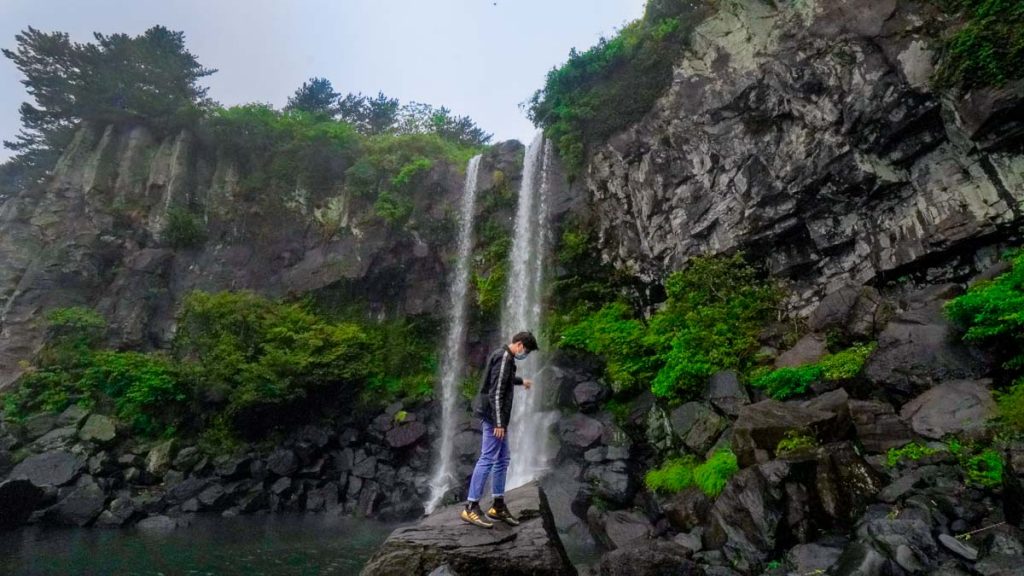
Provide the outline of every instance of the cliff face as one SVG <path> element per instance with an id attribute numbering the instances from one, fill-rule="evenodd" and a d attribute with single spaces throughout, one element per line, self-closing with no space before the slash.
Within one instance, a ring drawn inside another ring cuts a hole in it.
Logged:
<path id="1" fill-rule="evenodd" d="M 1014 236 L 1021 220 L 1024 198 L 1024 83 L 942 97 L 927 82 L 935 64 L 936 15 L 925 2 L 813 0 L 795 4 L 726 0 L 718 13 L 696 29 L 692 49 L 676 66 L 671 89 L 642 121 L 613 138 L 594 152 L 583 181 L 598 214 L 604 257 L 642 276 L 657 279 L 693 255 L 743 250 L 768 262 L 770 272 L 793 279 L 797 307 L 807 312 L 822 296 L 845 285 L 880 284 L 898 277 L 918 274 L 930 281 L 961 278 L 994 260 L 1001 245 Z"/>
<path id="2" fill-rule="evenodd" d="M 146 128 L 84 125 L 59 161 L 46 185 L 0 204 L 0 388 L 14 381 L 42 343 L 47 309 L 73 305 L 93 306 L 108 319 L 111 346 L 151 348 L 165 345 L 173 333 L 176 306 L 190 290 L 250 289 L 269 296 L 299 295 L 331 286 L 365 301 L 374 317 L 438 312 L 445 301 L 457 201 L 463 187 L 464 167 L 436 162 L 412 196 L 412 220 L 403 226 L 389 225 L 373 215 L 372 199 L 358 199 L 341 188 L 313 193 L 298 187 L 284 197 L 259 197 L 239 184 L 245 177 L 230 160 L 188 132 L 158 140 Z M 200 247 L 175 250 L 160 238 L 172 205 L 187 205 L 197 214 L 207 239 Z M 487 176 L 498 165 L 512 163 L 520 145 L 497 146 L 481 172 Z"/>

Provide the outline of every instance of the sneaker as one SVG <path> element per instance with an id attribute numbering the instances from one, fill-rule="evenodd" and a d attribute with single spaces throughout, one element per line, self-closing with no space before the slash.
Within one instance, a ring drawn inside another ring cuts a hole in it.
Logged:
<path id="1" fill-rule="evenodd" d="M 488 517 L 495 520 L 500 520 L 512 526 L 517 526 L 521 523 L 511 513 L 509 509 L 503 504 L 494 504 L 487 512 Z"/>
<path id="2" fill-rule="evenodd" d="M 493 523 L 489 522 L 482 517 L 480 507 L 473 507 L 471 508 L 464 508 L 460 513 L 460 518 L 465 522 L 484 528 L 493 528 Z"/>

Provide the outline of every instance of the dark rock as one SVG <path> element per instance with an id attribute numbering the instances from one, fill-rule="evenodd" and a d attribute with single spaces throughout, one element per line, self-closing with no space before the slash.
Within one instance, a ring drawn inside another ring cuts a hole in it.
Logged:
<path id="1" fill-rule="evenodd" d="M 70 449 L 72 445 L 78 441 L 78 432 L 76 428 L 72 426 L 53 429 L 34 441 L 30 446 L 30 450 L 37 453 L 66 449 Z"/>
<path id="2" fill-rule="evenodd" d="M 393 428 L 386 433 L 385 437 L 390 447 L 395 449 L 407 447 L 417 443 L 426 436 L 427 428 L 422 422 L 415 421 L 403 423 Z"/>
<path id="3" fill-rule="evenodd" d="M 864 368 L 864 374 L 874 384 L 884 386 L 893 393 L 903 398 L 910 398 L 921 391 L 941 382 L 956 379 L 971 379 L 981 377 L 988 369 L 988 360 L 959 343 L 943 314 L 941 302 L 932 302 L 921 308 L 909 311 L 889 323 L 880 335 L 877 348 L 868 359 Z"/>
<path id="4" fill-rule="evenodd" d="M 146 472 L 157 477 L 162 477 L 170 467 L 175 453 L 176 441 L 172 439 L 156 445 L 147 454 L 145 466 Z"/>
<path id="5" fill-rule="evenodd" d="M 482 576 L 486 574 L 557 576 L 577 574 L 561 544 L 543 493 L 534 482 L 506 492 L 506 504 L 522 520 L 519 526 L 513 528 L 500 523 L 486 531 L 457 520 L 462 503 L 439 509 L 418 524 L 396 529 L 363 569 L 360 576 L 389 576 L 399 574 L 428 574 L 444 564 L 460 576 Z"/>
<path id="6" fill-rule="evenodd" d="M 227 506 L 229 502 L 229 498 L 224 488 L 219 484 L 212 484 L 198 494 L 197 499 L 204 509 L 219 511 Z"/>
<path id="7" fill-rule="evenodd" d="M 108 445 L 116 439 L 116 427 L 113 420 L 105 416 L 98 414 L 91 414 L 78 431 L 78 437 L 84 441 L 90 441 L 100 445 Z"/>
<path id="8" fill-rule="evenodd" d="M 30 416 L 26 418 L 20 427 L 21 436 L 28 442 L 36 440 L 52 430 L 55 426 L 58 419 L 58 415 L 53 413 L 42 413 Z"/>
<path id="9" fill-rule="evenodd" d="M 823 435 L 823 431 L 835 429 L 836 414 L 801 407 L 795 404 L 783 403 L 773 400 L 766 400 L 743 408 L 733 427 L 732 446 L 741 467 L 769 460 L 780 440 L 784 438 L 787 432 L 794 431 L 806 433 L 815 436 Z"/>
<path id="10" fill-rule="evenodd" d="M 359 497 L 356 509 L 356 513 L 364 517 L 373 517 L 376 513 L 384 497 L 380 484 L 372 480 L 368 480 L 364 482 L 363 487 L 359 494 Z"/>
<path id="11" fill-rule="evenodd" d="M 174 519 L 164 515 L 155 515 L 144 519 L 136 524 L 137 529 L 145 531 L 166 531 L 175 529 L 179 526 L 178 522 Z"/>
<path id="12" fill-rule="evenodd" d="M 84 526 L 90 523 L 103 511 L 107 496 L 90 476 L 82 476 L 73 488 L 54 505 L 45 511 L 43 518 L 47 523 L 58 525 L 75 526 Z"/>
<path id="13" fill-rule="evenodd" d="M 823 510 L 842 525 L 848 525 L 861 515 L 866 507 L 882 489 L 884 481 L 866 461 L 858 455 L 849 442 L 831 444 L 821 447 L 817 452 L 816 492 Z"/>
<path id="14" fill-rule="evenodd" d="M 632 477 L 629 473 L 627 461 L 617 460 L 602 464 L 589 466 L 584 474 L 584 479 L 594 485 L 594 494 L 604 499 L 619 505 L 626 505 L 631 502 L 636 492 L 636 487 Z"/>
<path id="15" fill-rule="evenodd" d="M 270 492 L 276 496 L 283 497 L 293 489 L 293 480 L 288 477 L 280 477 L 270 487 Z"/>
<path id="16" fill-rule="evenodd" d="M 929 390 L 905 404 L 901 410 L 901 417 L 909 422 L 914 431 L 924 437 L 938 440 L 948 435 L 955 435 L 959 437 L 977 438 L 984 434 L 987 421 L 996 415 L 996 405 L 989 388 L 991 380 L 960 380 L 945 382 Z"/>
<path id="17" fill-rule="evenodd" d="M 885 557 L 872 547 L 862 542 L 854 542 L 846 547 L 831 571 L 831 575 L 836 576 L 886 576 L 890 573 L 886 570 L 887 564 Z"/>
<path id="18" fill-rule="evenodd" d="M 663 408 L 657 405 L 652 405 L 646 415 L 645 426 L 645 437 L 648 444 L 658 451 L 665 452 L 675 447 L 676 443 L 675 435 L 673 429 L 669 416 Z"/>
<path id="19" fill-rule="evenodd" d="M 277 449 L 267 459 L 267 469 L 272 473 L 278 476 L 289 476 L 295 473 L 298 469 L 299 463 L 296 455 L 291 449 Z"/>
<path id="20" fill-rule="evenodd" d="M 370 456 L 356 461 L 352 471 L 352 475 L 365 479 L 374 478 L 377 472 L 377 457 Z"/>
<path id="21" fill-rule="evenodd" d="M 978 550 L 975 548 L 947 534 L 939 534 L 938 540 L 945 548 L 963 558 L 970 561 L 975 561 L 978 557 Z"/>
<path id="22" fill-rule="evenodd" d="M 808 364 L 812 364 L 817 362 L 828 353 L 826 337 L 822 334 L 810 333 L 801 338 L 791 349 L 784 352 L 776 359 L 775 364 L 776 368 L 787 367 L 794 367 Z"/>
<path id="23" fill-rule="evenodd" d="M 66 451 L 53 451 L 28 457 L 16 466 L 9 476 L 10 479 L 25 478 L 37 486 L 51 485 L 56 486 L 62 486 L 73 481 L 85 467 L 84 458 Z"/>
<path id="24" fill-rule="evenodd" d="M 66 427 L 80 427 L 84 419 L 89 416 L 89 412 L 82 408 L 76 404 L 72 404 L 59 415 L 56 420 L 54 426 L 59 428 Z"/>
<path id="25" fill-rule="evenodd" d="M 475 461 L 476 456 L 481 447 L 481 434 L 474 430 L 467 430 L 458 433 L 455 437 L 454 444 L 455 454 L 461 458 L 471 458 Z"/>
<path id="26" fill-rule="evenodd" d="M 688 402 L 672 411 L 669 417 L 673 430 L 691 452 L 702 454 L 708 451 L 728 424 L 725 418 L 719 416 L 709 405 L 696 402 Z"/>
<path id="27" fill-rule="evenodd" d="M 128 524 L 136 513 L 134 505 L 130 498 L 115 498 L 109 505 L 107 510 L 103 511 L 96 520 L 95 525 L 99 527 L 120 527 Z"/>
<path id="28" fill-rule="evenodd" d="M 0 483 L 0 530 L 10 529 L 18 526 L 26 522 L 34 511 L 43 501 L 44 493 L 42 489 L 26 479 L 12 479 Z"/>
<path id="29" fill-rule="evenodd" d="M 248 455 L 221 455 L 216 458 L 214 465 L 215 473 L 225 480 L 234 480 L 242 478 L 251 473 L 254 459 Z M 186 457 L 190 459 L 195 458 L 195 454 L 191 454 Z M 193 467 L 198 468 L 198 460 Z"/>
<path id="30" fill-rule="evenodd" d="M 711 508 L 708 530 L 705 535 L 705 545 L 712 550 L 721 550 L 730 565 L 744 572 L 754 571 L 763 565 L 778 546 L 781 529 L 786 526 L 785 493 L 782 484 L 789 473 L 789 465 L 781 461 L 772 462 L 740 470 L 728 483 Z"/>
<path id="31" fill-rule="evenodd" d="M 588 413 L 595 412 L 608 395 L 608 389 L 598 382 L 590 380 L 577 384 L 573 389 L 573 400 L 575 405 L 581 412 Z"/>
<path id="32" fill-rule="evenodd" d="M 603 426 L 601 422 L 588 416 L 578 413 L 561 419 L 558 424 L 559 435 L 563 446 L 581 453 L 595 444 L 600 438 L 603 431 Z"/>
<path id="33" fill-rule="evenodd" d="M 731 370 L 717 372 L 710 377 L 706 397 L 710 403 L 727 416 L 735 418 L 739 413 L 741 407 L 750 404 L 749 394 L 739 381 L 737 373 Z"/>
<path id="34" fill-rule="evenodd" d="M 794 573 L 802 575 L 807 574 L 824 574 L 838 561 L 843 552 L 842 549 L 829 546 L 825 546 L 815 543 L 796 545 L 786 553 L 786 562 Z"/>
<path id="35" fill-rule="evenodd" d="M 174 469 L 184 472 L 189 472 L 199 461 L 203 457 L 198 448 L 194 446 L 188 446 L 179 451 L 175 457 L 172 464 Z"/>
<path id="36" fill-rule="evenodd" d="M 705 573 L 693 561 L 689 560 L 690 552 L 687 548 L 668 541 L 655 540 L 638 543 L 634 546 L 614 550 L 602 556 L 599 567 L 599 576 L 700 576 Z"/>
<path id="37" fill-rule="evenodd" d="M 876 288 L 868 286 L 846 286 L 826 294 L 808 319 L 808 328 L 813 332 L 824 332 L 830 328 L 839 328 L 846 334 L 855 338 L 872 338 L 877 330 L 879 309 L 882 298 Z"/>
<path id="38" fill-rule="evenodd" d="M 681 531 L 689 531 L 703 524 L 712 505 L 712 500 L 702 491 L 695 487 L 690 487 L 672 496 L 663 507 L 664 513 L 674 528 Z"/>
<path id="39" fill-rule="evenodd" d="M 936 556 L 937 546 L 932 536 L 931 527 L 928 522 L 918 516 L 906 512 L 894 518 L 885 517 L 865 520 L 857 529 L 858 538 L 863 541 L 870 541 L 884 554 L 909 572 L 921 572 L 931 567 Z"/>
<path id="40" fill-rule="evenodd" d="M 191 477 L 178 484 L 168 490 L 166 496 L 168 503 L 173 504 L 178 504 L 196 496 L 208 486 L 211 484 L 211 480 L 206 478 Z"/>
<path id="41" fill-rule="evenodd" d="M 700 552 L 703 548 L 702 537 L 704 531 L 700 528 L 695 528 L 687 533 L 679 533 L 672 538 L 672 541 L 686 548 L 694 553 Z"/>
<path id="42" fill-rule="evenodd" d="M 848 404 L 851 418 L 859 440 L 866 451 L 874 453 L 883 453 L 892 448 L 900 448 L 913 440 L 912 432 L 896 414 L 892 406 L 885 402 L 872 401 L 850 400 Z"/>
<path id="43" fill-rule="evenodd" d="M 638 540 L 646 540 L 652 537 L 653 527 L 646 517 L 636 512 L 623 510 L 603 511 L 593 506 L 587 511 L 587 522 L 593 537 L 608 550 L 627 547 L 631 545 Z"/>

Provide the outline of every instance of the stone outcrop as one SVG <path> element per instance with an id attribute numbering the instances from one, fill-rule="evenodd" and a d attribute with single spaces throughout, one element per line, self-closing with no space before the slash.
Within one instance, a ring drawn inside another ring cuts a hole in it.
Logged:
<path id="1" fill-rule="evenodd" d="M 458 517 L 461 503 L 439 509 L 416 525 L 396 529 L 363 569 L 360 576 L 420 575 L 425 576 L 446 565 L 448 573 L 457 576 L 499 574 L 512 576 L 575 575 L 576 571 L 569 561 L 555 528 L 554 521 L 543 491 L 535 482 L 506 492 L 506 504 L 523 522 L 514 528 L 498 522 L 492 529 L 484 529 L 464 523 Z"/>
<path id="2" fill-rule="evenodd" d="M 860 288 L 919 273 L 930 282 L 965 277 L 998 257 L 997 248 L 1021 220 L 1024 191 L 1024 156 L 1020 152 L 1019 118 L 1024 107 L 1024 81 L 1000 89 L 942 96 L 927 83 L 936 61 L 935 8 L 928 4 L 865 0 L 815 0 L 798 4 L 752 0 L 727 1 L 694 31 L 692 49 L 676 64 L 670 89 L 642 120 L 595 149 L 582 180 L 598 215 L 604 256 L 617 265 L 651 279 L 660 279 L 694 255 L 743 250 L 767 262 L 771 272 L 793 279 L 796 309 L 808 311 L 825 296 L 846 288 L 813 323 L 848 322 L 854 334 L 868 331 L 876 320 L 875 294 Z"/>

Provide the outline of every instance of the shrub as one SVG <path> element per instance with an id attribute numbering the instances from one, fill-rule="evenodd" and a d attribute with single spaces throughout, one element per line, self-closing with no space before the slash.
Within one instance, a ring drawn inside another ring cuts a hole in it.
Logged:
<path id="1" fill-rule="evenodd" d="M 697 461 L 691 456 L 686 456 L 669 460 L 659 468 L 649 471 L 645 476 L 645 484 L 649 490 L 664 493 L 676 493 L 694 484 L 694 470 Z"/>
<path id="2" fill-rule="evenodd" d="M 206 239 L 205 229 L 199 217 L 180 207 L 175 206 L 168 210 L 166 222 L 162 234 L 162 241 L 176 249 L 190 249 L 200 246 Z"/>
<path id="3" fill-rule="evenodd" d="M 1003 424 L 1018 432 L 1024 432 L 1024 379 L 1019 379 L 1005 392 L 997 392 L 996 397 L 999 417 Z"/>
<path id="4" fill-rule="evenodd" d="M 963 22 L 943 43 L 942 55 L 934 77 L 935 82 L 939 87 L 960 86 L 966 88 L 989 85 L 1000 86 L 1012 80 L 1024 77 L 1024 4 L 1017 0 L 941 0 L 946 10 L 959 15 Z"/>
<path id="5" fill-rule="evenodd" d="M 773 370 L 767 366 L 753 371 L 750 382 L 753 387 L 765 390 L 768 395 L 779 400 L 806 393 L 812 384 L 818 381 L 839 381 L 853 378 L 859 374 L 867 358 L 878 344 L 873 343 L 859 344 L 842 351 L 824 356 L 819 362 L 795 367 L 784 367 Z"/>
<path id="6" fill-rule="evenodd" d="M 947 316 L 960 328 L 965 331 L 962 337 L 968 342 L 991 347 L 1005 360 L 1004 368 L 1012 372 L 1024 371 L 1024 251 L 1019 251 L 1011 255 L 1011 269 L 993 279 L 976 283 L 964 294 L 947 302 L 945 308 Z"/>
<path id="7" fill-rule="evenodd" d="M 712 497 L 717 497 L 724 488 L 728 481 L 739 469 L 736 456 L 730 449 L 726 448 L 715 452 L 706 462 L 694 469 L 693 475 L 695 484 L 706 494 Z"/>
<path id="8" fill-rule="evenodd" d="M 922 458 L 938 453 L 940 450 L 913 442 L 900 448 L 891 448 L 887 453 L 886 466 L 893 467 L 905 460 L 917 461 Z"/>
<path id="9" fill-rule="evenodd" d="M 809 449 L 816 447 L 818 443 L 815 437 L 796 431 L 790 431 L 785 434 L 783 439 L 779 442 L 776 448 L 776 454 L 781 455 Z"/>
<path id="10" fill-rule="evenodd" d="M 97 353 L 93 358 L 93 365 L 86 369 L 78 384 L 79 388 L 94 393 L 101 392 L 114 400 L 118 418 L 130 425 L 135 432 L 145 436 L 164 436 L 172 434 L 184 414 L 189 392 L 177 378 L 175 367 L 170 359 L 157 354 L 145 354 L 129 351 L 113 351 L 105 350 Z"/>
<path id="11" fill-rule="evenodd" d="M 1001 454 L 993 449 L 989 448 L 976 455 L 971 456 L 962 461 L 962 466 L 967 480 L 972 483 L 989 488 L 1000 486 L 1003 480 L 1004 463 Z"/>

